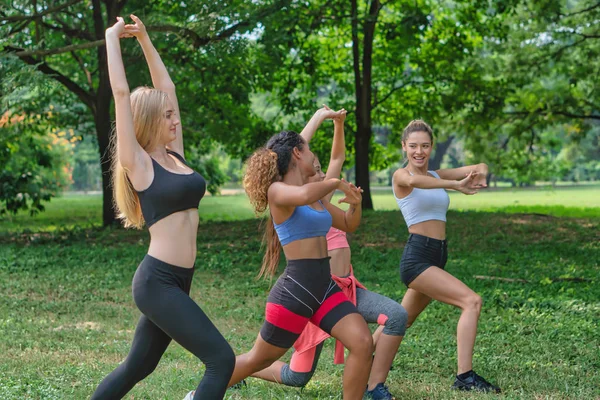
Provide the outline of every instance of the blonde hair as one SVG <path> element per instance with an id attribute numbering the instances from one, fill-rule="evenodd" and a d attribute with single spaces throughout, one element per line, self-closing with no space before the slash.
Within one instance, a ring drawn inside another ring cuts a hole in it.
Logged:
<path id="1" fill-rule="evenodd" d="M 408 125 L 404 129 L 402 137 L 402 142 L 405 142 L 407 140 L 411 133 L 416 132 L 426 132 L 429 136 L 433 144 L 433 131 L 431 127 L 423 120 L 418 119 L 410 121 Z"/>
<path id="2" fill-rule="evenodd" d="M 152 149 L 159 144 L 164 124 L 164 114 L 168 107 L 168 96 L 165 92 L 149 87 L 138 87 L 131 93 L 130 98 L 134 130 L 137 141 L 144 150 Z M 119 218 L 127 229 L 131 227 L 141 229 L 144 224 L 144 220 L 138 195 L 127 176 L 127 170 L 119 163 L 116 137 L 113 133 L 111 151 L 111 176 L 113 191 L 113 202 Z"/>

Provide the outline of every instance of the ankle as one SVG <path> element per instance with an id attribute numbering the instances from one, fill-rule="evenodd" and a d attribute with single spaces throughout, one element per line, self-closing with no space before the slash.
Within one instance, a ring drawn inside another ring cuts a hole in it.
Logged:
<path id="1" fill-rule="evenodd" d="M 469 376 L 473 371 L 471 368 L 470 370 L 457 374 L 457 378 L 462 379 L 463 379 Z"/>

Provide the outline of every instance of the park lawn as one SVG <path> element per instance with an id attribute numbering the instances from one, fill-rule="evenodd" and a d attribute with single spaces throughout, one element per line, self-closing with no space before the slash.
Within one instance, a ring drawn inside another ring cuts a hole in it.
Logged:
<path id="1" fill-rule="evenodd" d="M 476 211 L 449 211 L 448 219 L 450 258 L 447 269 L 484 297 L 484 304 L 474 358 L 476 371 L 505 389 L 501 396 L 454 393 L 449 389 L 456 369 L 456 323 L 460 312 L 449 306 L 434 302 L 408 331 L 388 380 L 391 391 L 401 399 L 426 399 L 503 398 L 512 399 L 600 399 L 600 332 L 597 325 L 600 320 L 600 217 L 557 218 L 553 206 L 546 206 L 549 215 Z M 58 199 L 34 220 L 18 217 L 2 227 L 0 238 L 0 371 L 0 399 L 87 399 L 101 380 L 126 357 L 139 314 L 131 298 L 131 281 L 136 267 L 148 248 L 148 232 L 94 227 L 100 216 L 87 196 Z M 202 223 L 199 230 L 197 266 L 191 296 L 201 305 L 238 354 L 250 350 L 262 323 L 269 282 L 254 280 L 262 257 L 258 219 L 238 220 L 246 216 L 243 196 L 204 198 L 201 208 Z M 365 212 L 361 228 L 350 236 L 356 275 L 369 288 L 400 301 L 405 290 L 398 277 L 398 263 L 407 232 L 399 211 Z M 126 395 L 128 399 L 180 399 L 196 385 L 203 372 L 202 364 L 180 346 L 172 343 L 155 372 Z M 343 368 L 332 364 L 332 344 L 329 340 L 314 378 L 302 391 L 249 378 L 247 388 L 228 391 L 227 399 L 340 399 Z M 527 280 L 523 282 L 476 279 L 476 275 Z"/>
<path id="2" fill-rule="evenodd" d="M 583 218 L 590 217 L 600 217 L 600 184 L 592 185 L 559 187 L 555 188 L 546 187 L 527 189 L 500 189 L 484 190 L 474 196 L 467 196 L 450 190 L 450 210 L 468 210 L 513 213 L 531 213 Z M 59 230 L 76 226 L 81 227 L 101 226 L 101 195 L 86 195 L 68 193 L 45 204 L 47 210 L 33 217 L 24 211 L 15 216 L 9 215 L 0 217 L 0 234 L 26 230 L 31 232 Z M 199 213 L 202 221 L 228 221 L 253 218 L 254 214 L 246 196 L 241 194 L 221 196 L 206 196 L 202 201 Z M 373 203 L 376 210 L 398 210 L 390 188 L 376 187 L 372 192 Z M 337 195 L 334 200 L 342 197 Z"/>

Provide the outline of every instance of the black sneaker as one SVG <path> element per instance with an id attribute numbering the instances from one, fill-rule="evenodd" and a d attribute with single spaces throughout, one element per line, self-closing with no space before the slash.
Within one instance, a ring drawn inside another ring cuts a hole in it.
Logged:
<path id="1" fill-rule="evenodd" d="M 363 399 L 366 400 L 395 400 L 395 397 L 389 392 L 388 387 L 383 384 L 384 383 L 379 383 L 374 389 L 370 391 L 366 390 Z"/>
<path id="2" fill-rule="evenodd" d="M 500 393 L 501 389 L 498 387 L 493 385 L 487 381 L 482 377 L 478 375 L 474 372 L 470 371 L 467 377 L 462 378 L 462 379 L 457 376 L 453 385 L 452 386 L 452 390 L 473 391 Z"/>
<path id="3" fill-rule="evenodd" d="M 229 390 L 239 390 L 243 388 L 247 387 L 247 383 L 244 378 L 241 381 L 235 384 L 230 387 L 229 386 Z"/>

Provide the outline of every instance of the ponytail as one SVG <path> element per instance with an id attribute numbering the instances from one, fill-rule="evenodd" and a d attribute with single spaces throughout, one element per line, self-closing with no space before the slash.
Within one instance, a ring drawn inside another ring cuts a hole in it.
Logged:
<path id="1" fill-rule="evenodd" d="M 269 139 L 266 146 L 255 151 L 246 162 L 246 170 L 243 181 L 243 186 L 257 217 L 268 209 L 268 191 L 271 184 L 282 179 L 289 169 L 292 162 L 292 153 L 294 148 L 302 150 L 306 143 L 302 136 L 293 131 L 283 131 Z M 272 218 L 269 214 L 266 224 L 263 242 L 266 250 L 258 277 L 262 277 L 266 275 L 274 276 L 278 268 L 282 246 L 276 233 Z"/>
<path id="2" fill-rule="evenodd" d="M 246 171 L 243 181 L 243 186 L 257 217 L 265 212 L 268 207 L 268 200 L 267 195 L 270 185 L 274 182 L 279 179 L 277 163 L 278 158 L 276 153 L 266 148 L 260 148 L 252 154 L 246 163 Z M 279 262 L 281 249 L 281 245 L 275 231 L 274 224 L 270 215 L 266 223 L 265 232 L 263 238 L 263 244 L 266 248 L 266 252 L 263 258 L 261 269 L 258 276 L 259 278 L 267 275 L 271 276 L 275 275 Z"/>

